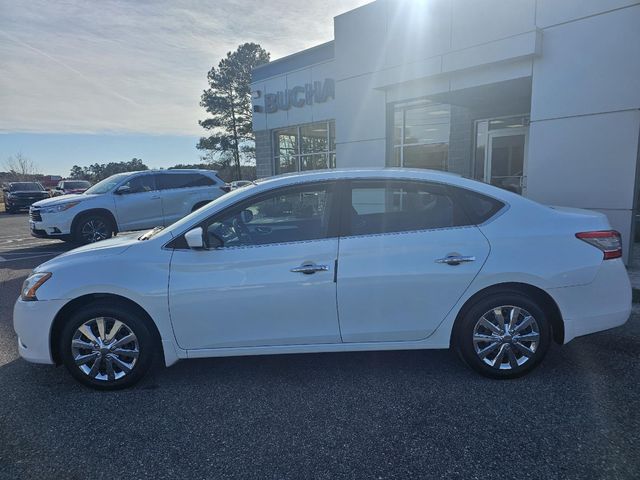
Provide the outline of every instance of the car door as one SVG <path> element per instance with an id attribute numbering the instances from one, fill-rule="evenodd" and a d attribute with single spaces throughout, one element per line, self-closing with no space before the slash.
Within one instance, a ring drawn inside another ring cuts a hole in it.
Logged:
<path id="1" fill-rule="evenodd" d="M 159 225 L 163 225 L 163 218 L 162 203 L 160 195 L 156 187 L 155 174 L 148 173 L 134 176 L 128 179 L 118 187 L 114 193 L 114 199 L 118 224 L 120 230 L 136 230 L 153 228 Z"/>
<path id="2" fill-rule="evenodd" d="M 201 224 L 208 248 L 197 250 L 185 248 L 182 236 L 175 239 L 169 287 L 169 307 L 176 340 L 181 348 L 195 349 L 325 343 L 340 343 L 336 303 L 336 287 L 334 271 L 338 247 L 334 184 L 323 182 L 281 188 L 252 197 L 214 215 Z"/>
<path id="3" fill-rule="evenodd" d="M 458 300 L 478 273 L 489 253 L 489 244 L 477 227 L 470 224 L 462 207 L 452 191 L 442 184 L 410 181 L 360 180 L 350 182 L 345 203 L 344 222 L 345 236 L 341 238 L 337 277 L 339 317 L 343 342 L 407 341 L 424 339 L 433 332 Z M 459 262 L 451 261 L 450 257 L 458 257 Z"/>

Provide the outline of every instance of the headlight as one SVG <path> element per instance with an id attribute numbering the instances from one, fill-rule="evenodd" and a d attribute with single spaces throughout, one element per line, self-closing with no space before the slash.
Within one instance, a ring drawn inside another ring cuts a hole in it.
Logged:
<path id="1" fill-rule="evenodd" d="M 40 212 L 43 213 L 56 213 L 60 212 L 65 211 L 75 206 L 81 202 L 77 201 L 75 202 L 70 202 L 57 205 L 49 207 L 45 207 L 41 208 Z"/>
<path id="2" fill-rule="evenodd" d="M 49 272 L 33 273 L 25 280 L 22 286 L 21 295 L 22 300 L 27 301 L 33 301 L 37 300 L 36 293 L 39 288 L 53 275 Z"/>
<path id="3" fill-rule="evenodd" d="M 7 196 L 9 198 L 13 198 L 15 195 L 12 193 L 8 193 Z"/>

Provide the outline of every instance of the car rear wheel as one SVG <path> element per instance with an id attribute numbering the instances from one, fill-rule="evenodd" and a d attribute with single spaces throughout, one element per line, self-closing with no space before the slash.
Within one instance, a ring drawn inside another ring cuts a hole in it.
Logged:
<path id="1" fill-rule="evenodd" d="M 488 377 L 500 379 L 516 378 L 528 373 L 540 363 L 546 354 L 549 347 L 551 336 L 550 323 L 543 309 L 531 298 L 518 292 L 511 292 L 502 294 L 494 294 L 475 303 L 464 315 L 456 331 L 455 346 L 462 358 L 471 368 Z"/>
<path id="2" fill-rule="evenodd" d="M 60 337 L 59 349 L 64 364 L 73 377 L 81 383 L 89 387 L 102 390 L 114 390 L 128 387 L 133 385 L 142 378 L 152 364 L 154 348 L 154 338 L 147 325 L 146 320 L 131 311 L 120 306 L 97 303 L 78 310 L 64 327 Z"/>
<path id="3" fill-rule="evenodd" d="M 110 219 L 102 215 L 85 215 L 75 222 L 72 233 L 74 242 L 80 244 L 88 244 L 107 239 L 112 237 L 114 233 L 114 228 Z"/>

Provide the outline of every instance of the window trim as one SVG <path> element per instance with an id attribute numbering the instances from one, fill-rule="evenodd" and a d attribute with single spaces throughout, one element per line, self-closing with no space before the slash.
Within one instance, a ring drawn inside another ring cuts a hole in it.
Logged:
<path id="1" fill-rule="evenodd" d="M 189 231 L 199 227 L 205 228 L 206 225 L 212 223 L 217 219 L 227 214 L 231 211 L 237 210 L 241 211 L 248 205 L 261 201 L 283 190 L 311 188 L 326 185 L 328 193 L 334 195 L 328 213 L 329 217 L 326 235 L 321 238 L 306 240 L 298 240 L 287 242 L 277 242 L 264 244 L 231 246 L 227 247 L 223 246 L 213 248 L 205 247 L 204 251 L 210 251 L 245 248 L 262 248 L 276 245 L 280 245 L 312 242 L 338 238 L 340 233 L 341 207 L 341 201 L 340 180 L 330 179 L 295 183 L 270 189 L 240 200 L 211 215 L 186 229 L 167 243 L 162 247 L 177 250 L 191 250 L 187 247 L 175 246 L 172 244 L 179 244 L 183 243 L 185 234 Z"/>

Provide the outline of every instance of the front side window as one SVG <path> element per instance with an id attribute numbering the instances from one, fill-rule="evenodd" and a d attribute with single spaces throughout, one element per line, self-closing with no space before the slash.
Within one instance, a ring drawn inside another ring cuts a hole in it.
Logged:
<path id="1" fill-rule="evenodd" d="M 434 183 L 407 181 L 356 181 L 352 182 L 351 195 L 350 235 L 363 235 L 444 228 L 471 224 L 462 206 L 446 186 Z"/>
<path id="2" fill-rule="evenodd" d="M 332 184 L 324 183 L 286 188 L 260 195 L 254 200 L 245 201 L 214 217 L 203 225 L 210 245 L 222 243 L 222 247 L 246 246 L 305 241 L 325 238 L 329 237 L 329 225 L 330 211 L 334 195 Z"/>
<path id="3" fill-rule="evenodd" d="M 162 190 L 167 189 L 189 188 L 215 185 L 214 180 L 204 175 L 197 173 L 165 173 L 159 175 L 159 183 L 158 188 Z"/>
<path id="4" fill-rule="evenodd" d="M 155 175 L 140 175 L 130 179 L 121 185 L 121 187 L 129 187 L 128 193 L 142 193 L 151 191 L 156 190 Z"/>
<path id="5" fill-rule="evenodd" d="M 299 171 L 335 168 L 335 121 L 325 121 L 281 129 L 274 131 L 274 155 L 276 172 L 280 174 Z"/>

